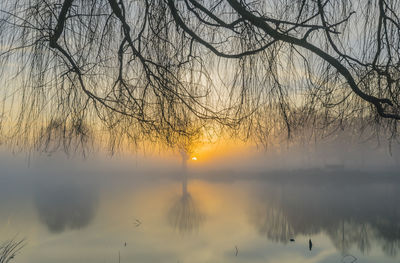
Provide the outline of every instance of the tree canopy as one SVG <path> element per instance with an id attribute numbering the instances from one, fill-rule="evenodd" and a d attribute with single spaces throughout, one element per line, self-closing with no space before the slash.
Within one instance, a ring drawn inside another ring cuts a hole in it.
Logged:
<path id="1" fill-rule="evenodd" d="M 109 130 L 112 143 L 122 135 L 134 141 L 149 137 L 163 140 L 170 144 L 180 144 L 179 135 L 195 137 L 215 124 L 230 128 L 236 135 L 267 140 L 269 135 L 285 133 L 289 136 L 299 129 L 326 131 L 339 128 L 375 131 L 382 130 L 393 138 L 397 135 L 398 121 L 400 117 L 400 2 L 393 0 L 350 1 L 344 0 L 279 0 L 257 1 L 227 0 L 84 0 L 5 0 L 0 5 L 0 54 L 3 82 L 3 116 L 0 120 L 1 126 L 11 123 L 18 128 L 13 134 L 28 133 L 51 141 L 51 136 L 61 137 L 65 141 L 82 140 L 98 122 Z M 7 116 L 9 111 L 18 112 L 14 118 Z M 42 127 L 33 132 L 31 127 Z"/>

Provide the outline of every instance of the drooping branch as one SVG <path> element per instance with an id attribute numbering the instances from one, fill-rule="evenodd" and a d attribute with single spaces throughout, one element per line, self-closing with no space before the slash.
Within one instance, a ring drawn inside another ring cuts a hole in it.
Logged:
<path id="1" fill-rule="evenodd" d="M 18 122 L 21 128 L 24 121 L 33 123 L 40 115 L 44 128 L 56 122 L 62 127 L 73 127 L 77 124 L 100 120 L 107 129 L 117 129 L 122 133 L 136 139 L 145 137 L 166 138 L 170 142 L 179 140 L 175 136 L 222 124 L 235 136 L 242 138 L 265 137 L 269 134 L 296 134 L 301 129 L 318 129 L 329 134 L 337 128 L 350 127 L 355 123 L 363 127 L 373 126 L 377 134 L 381 129 L 397 134 L 399 117 L 400 93 L 399 49 L 398 42 L 400 33 L 399 4 L 388 0 L 377 0 L 366 3 L 359 1 L 349 4 L 346 0 L 302 1 L 275 0 L 263 1 L 222 0 L 218 1 L 176 0 L 147 0 L 131 1 L 119 0 L 59 1 L 53 0 L 41 1 L 7 0 L 0 4 L 0 60 L 3 70 L 2 77 L 12 72 L 17 85 L 11 84 L 6 89 L 14 90 L 20 99 Z"/>
<path id="2" fill-rule="evenodd" d="M 218 51 L 214 46 L 199 36 L 186 25 L 179 15 L 173 0 L 168 0 L 168 5 L 170 9 L 176 23 L 188 34 L 196 41 L 206 47 L 218 56 L 226 58 L 241 58 L 245 56 L 256 54 L 263 50 L 267 49 L 269 47 L 275 43 L 275 41 L 274 40 L 259 48 L 258 49 L 246 51 L 238 54 L 227 54 L 223 52 Z M 221 26 L 223 26 L 227 28 L 231 28 L 232 26 L 224 22 L 222 22 Z"/>
<path id="3" fill-rule="evenodd" d="M 330 64 L 337 69 L 340 74 L 345 78 L 353 92 L 365 101 L 369 102 L 375 106 L 378 113 L 381 117 L 385 118 L 389 118 L 393 119 L 400 120 L 400 115 L 398 114 L 387 113 L 382 105 L 386 104 L 392 106 L 394 105 L 389 99 L 383 98 L 383 99 L 364 93 L 358 86 L 352 75 L 346 67 L 335 58 L 321 49 L 314 45 L 308 42 L 304 39 L 300 39 L 289 35 L 285 35 L 275 30 L 271 27 L 261 18 L 256 16 L 247 10 L 245 7 L 235 0 L 227 0 L 232 7 L 243 17 L 250 22 L 255 26 L 262 29 L 269 35 L 275 39 L 302 47 L 314 53 Z"/>
<path id="4" fill-rule="evenodd" d="M 67 17 L 68 12 L 72 5 L 74 0 L 65 0 L 63 4 L 59 15 L 57 20 L 57 24 L 54 30 L 54 32 L 52 36 L 50 38 L 50 42 L 49 40 L 50 47 L 55 48 L 57 47 L 57 42 L 61 35 L 64 29 L 65 24 Z"/>

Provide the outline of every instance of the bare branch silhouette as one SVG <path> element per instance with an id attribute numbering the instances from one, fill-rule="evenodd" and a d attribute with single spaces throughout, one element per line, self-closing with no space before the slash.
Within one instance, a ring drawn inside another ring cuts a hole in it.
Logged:
<path id="1" fill-rule="evenodd" d="M 41 137 L 40 127 L 48 127 L 57 122 L 62 126 L 71 128 L 80 123 L 93 124 L 101 133 L 108 129 L 110 144 L 118 144 L 118 135 L 134 142 L 147 139 L 172 145 L 176 136 L 193 136 L 187 133 L 197 129 L 182 129 L 188 120 L 201 127 L 225 125 L 238 137 L 262 139 L 285 132 L 289 138 L 303 128 L 327 134 L 340 127 L 388 135 L 391 140 L 396 138 L 400 113 L 400 35 L 399 2 L 392 0 L 356 1 L 351 2 L 343 0 L 293 1 L 284 0 L 254 1 L 141 0 L 132 2 L 123 0 L 58 1 L 54 0 L 38 1 L 15 0 L 0 3 L 0 61 L 4 83 L 1 122 L 4 137 Z M 7 132 L 3 127 L 13 127 Z"/>

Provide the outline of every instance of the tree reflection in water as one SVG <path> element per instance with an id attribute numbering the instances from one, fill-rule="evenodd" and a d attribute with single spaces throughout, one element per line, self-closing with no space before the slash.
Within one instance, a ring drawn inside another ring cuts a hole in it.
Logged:
<path id="1" fill-rule="evenodd" d="M 310 177 L 304 176 L 300 179 L 292 178 L 274 179 L 266 183 L 262 183 L 261 194 L 262 205 L 252 214 L 251 220 L 260 234 L 275 242 L 286 243 L 293 237 L 300 235 L 309 236 L 321 233 L 326 233 L 337 250 L 346 255 L 353 248 L 357 248 L 362 254 L 368 254 L 371 249 L 371 243 L 375 242 L 380 245 L 385 255 L 396 256 L 400 250 L 400 209 L 398 205 L 400 198 L 400 194 L 397 189 L 400 185 L 400 180 L 391 177 L 374 179 L 367 176 L 362 184 L 361 180 L 349 181 L 346 175 L 332 175 L 328 177 L 322 175 L 318 177 Z"/>
<path id="2" fill-rule="evenodd" d="M 173 228 L 178 230 L 182 234 L 191 233 L 199 229 L 200 225 L 204 222 L 204 216 L 198 208 L 190 193 L 183 193 L 182 195 L 174 204 L 170 209 L 168 213 L 168 219 L 170 224 Z"/>
<path id="3" fill-rule="evenodd" d="M 94 217 L 97 204 L 97 199 L 94 192 L 91 189 L 71 184 L 64 184 L 62 185 L 53 185 L 50 187 L 41 187 L 37 192 L 35 198 L 35 202 L 40 221 L 47 226 L 48 230 L 53 233 L 60 233 L 68 229 L 79 229 L 88 226 Z"/>
<path id="4" fill-rule="evenodd" d="M 187 160 L 190 156 L 186 152 L 182 152 L 182 172 L 181 176 L 182 180 L 182 193 L 181 197 L 177 200 L 175 202 L 168 212 L 168 221 L 171 226 L 182 234 L 189 234 L 197 231 L 204 221 L 205 217 L 188 191 L 187 187 L 188 181 L 187 168 Z"/>
<path id="5" fill-rule="evenodd" d="M 260 235 L 266 236 L 269 239 L 275 242 L 288 243 L 293 236 L 293 228 L 281 208 L 276 206 L 270 206 L 269 208 L 258 212 L 254 219 L 254 223 L 257 225 Z"/>

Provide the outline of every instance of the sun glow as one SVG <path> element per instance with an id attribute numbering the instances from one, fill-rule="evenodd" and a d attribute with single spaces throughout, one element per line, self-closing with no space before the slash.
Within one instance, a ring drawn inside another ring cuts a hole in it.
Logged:
<path id="1" fill-rule="evenodd" d="M 191 158 L 193 161 L 197 161 L 197 157 L 193 157 Z"/>

